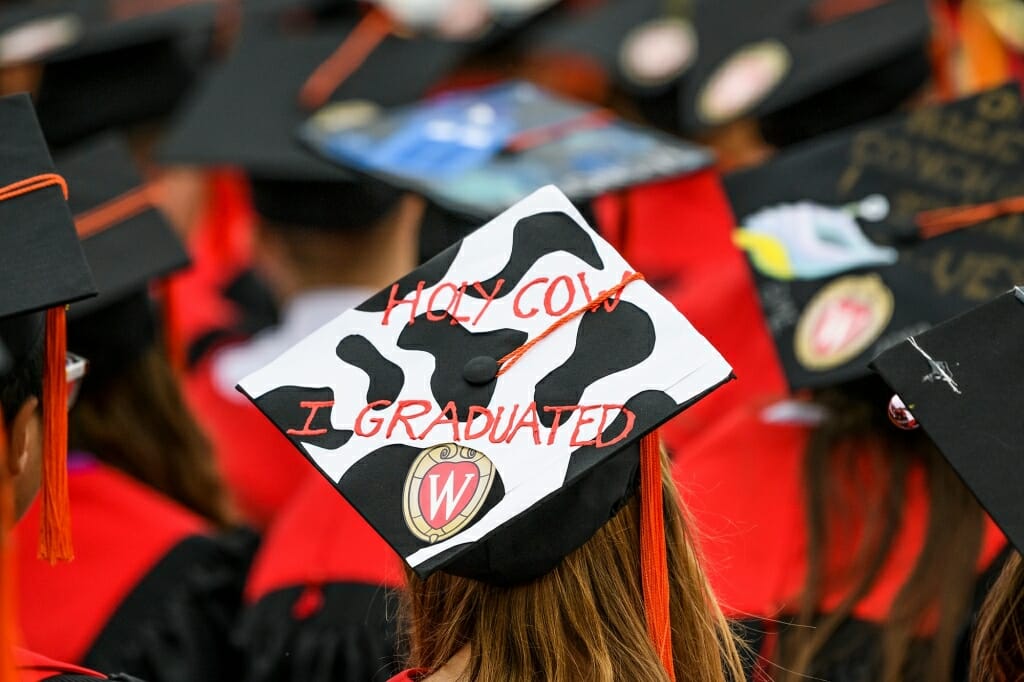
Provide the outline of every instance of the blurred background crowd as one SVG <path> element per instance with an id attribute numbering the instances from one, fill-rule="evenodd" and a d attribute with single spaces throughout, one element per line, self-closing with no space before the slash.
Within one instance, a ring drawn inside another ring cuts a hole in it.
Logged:
<path id="1" fill-rule="evenodd" d="M 1013 548 L 923 431 L 905 429 L 914 418 L 867 365 L 878 353 L 1024 282 L 1024 2 L 1010 0 L 33 0 L 0 4 L 0 96 L 28 94 L 69 203 L 99 296 L 69 307 L 66 348 L 88 362 L 68 420 L 68 472 L 75 559 L 52 566 L 36 558 L 36 538 L 45 512 L 36 501 L 13 530 L 14 619 L 23 645 L 49 658 L 153 681 L 386 681 L 401 670 L 408 652 L 396 612 L 406 579 L 400 558 L 295 448 L 338 447 L 328 410 L 301 413 L 302 429 L 280 433 L 234 386 L 310 333 L 422 264 L 542 185 L 558 185 L 594 227 L 723 354 L 739 377 L 660 429 L 712 588 L 746 643 L 749 680 L 966 681 L 975 615 Z M 25 287 L 14 269 L 0 275 L 3 289 Z M 0 109 L 0 137 L 15 135 Z"/>

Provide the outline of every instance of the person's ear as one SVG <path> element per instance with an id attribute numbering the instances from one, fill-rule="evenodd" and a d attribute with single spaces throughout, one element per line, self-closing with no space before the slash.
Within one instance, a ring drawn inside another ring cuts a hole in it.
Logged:
<path id="1" fill-rule="evenodd" d="M 6 457 L 6 473 L 15 479 L 27 470 L 31 460 L 31 454 L 37 447 L 36 439 L 41 437 L 39 426 L 39 399 L 33 396 L 26 400 L 18 410 L 11 423 L 9 431 L 10 445 Z"/>

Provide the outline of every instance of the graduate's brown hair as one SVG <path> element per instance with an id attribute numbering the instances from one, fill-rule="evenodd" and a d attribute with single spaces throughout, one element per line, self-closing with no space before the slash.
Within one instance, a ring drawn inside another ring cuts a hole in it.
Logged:
<path id="1" fill-rule="evenodd" d="M 805 627 L 787 628 L 780 640 L 775 678 L 778 682 L 801 680 L 831 663 L 829 647 L 839 628 L 849 619 L 856 605 L 871 591 L 887 561 L 903 520 L 906 485 L 913 469 L 923 472 L 929 499 L 928 519 L 923 548 L 881 627 L 879 682 L 891 682 L 911 678 L 940 682 L 952 680 L 958 636 L 969 617 L 977 577 L 976 564 L 983 537 L 983 513 L 979 505 L 924 433 L 901 431 L 887 421 L 885 406 L 890 394 L 873 378 L 818 392 L 816 399 L 828 412 L 823 422 L 815 428 L 808 442 L 804 466 L 808 540 L 807 572 L 797 623 Z M 821 614 L 821 602 L 825 592 L 826 562 L 834 555 L 834 544 L 850 543 L 850 523 L 860 527 L 860 541 L 846 569 L 850 585 L 838 606 Z M 918 634 L 931 630 L 931 636 L 919 641 Z"/>
<path id="2" fill-rule="evenodd" d="M 464 679 L 476 682 L 561 682 L 630 680 L 634 682 L 664 682 L 669 679 L 648 634 L 642 588 L 639 496 L 634 496 L 591 540 L 565 558 L 558 567 L 534 582 L 514 587 L 499 587 L 439 572 L 422 581 L 410 571 L 404 606 L 412 665 L 435 671 L 467 645 L 471 651 Z M 670 613 L 675 679 L 691 682 L 721 682 L 744 679 L 739 647 L 714 598 L 700 565 L 676 490 L 667 472 L 663 455 L 662 480 L 664 517 L 670 586 Z"/>
<path id="3" fill-rule="evenodd" d="M 211 445 L 191 414 L 167 358 L 158 345 L 153 345 L 117 373 L 99 384 L 85 381 L 69 422 L 69 440 L 71 448 L 86 451 L 173 499 L 219 526 L 231 524 L 233 517 L 224 487 L 216 469 Z"/>
<path id="4" fill-rule="evenodd" d="M 1013 553 L 987 596 L 979 616 L 973 641 L 971 673 L 971 682 L 1012 682 L 1019 679 L 1024 667 L 1024 561 L 1019 553 Z"/>

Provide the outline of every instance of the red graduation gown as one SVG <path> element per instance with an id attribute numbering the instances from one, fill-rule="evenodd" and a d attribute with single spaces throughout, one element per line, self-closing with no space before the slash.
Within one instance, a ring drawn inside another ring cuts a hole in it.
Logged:
<path id="1" fill-rule="evenodd" d="M 15 652 L 16 668 L 18 682 L 40 682 L 60 676 L 72 676 L 83 679 L 108 679 L 106 676 L 85 668 L 57 661 L 25 649 L 17 648 Z"/>
<path id="2" fill-rule="evenodd" d="M 195 514 L 117 470 L 78 452 L 69 457 L 69 485 L 76 557 L 73 561 L 51 567 L 35 558 L 40 509 L 36 503 L 14 529 L 19 594 L 18 615 L 26 645 L 49 656 L 107 670 L 125 671 L 151 680 L 210 679 L 200 676 L 227 658 L 229 635 L 221 621 L 233 620 L 239 607 L 242 579 L 250 557 L 209 536 L 207 524 Z"/>
<path id="3" fill-rule="evenodd" d="M 797 423 L 766 423 L 763 405 L 745 405 L 732 411 L 691 447 L 676 454 L 673 474 L 694 522 L 709 579 L 728 617 L 774 618 L 794 613 L 799 607 L 799 596 L 806 574 L 807 543 L 803 486 L 803 457 L 811 427 Z M 893 543 L 893 549 L 872 590 L 854 607 L 853 617 L 871 623 L 883 622 L 901 587 L 910 574 L 923 545 L 928 517 L 928 498 L 923 471 L 912 471 L 907 484 L 904 520 Z M 823 613 L 836 606 L 850 584 L 849 568 L 858 540 L 855 527 L 827 560 L 826 595 L 820 607 Z M 991 520 L 986 519 L 982 548 L 976 560 L 979 574 L 991 566 L 1006 546 L 1005 538 Z M 868 487 L 850 491 L 850 508 L 867 498 Z"/>
<path id="4" fill-rule="evenodd" d="M 239 631 L 251 670 L 248 682 L 330 682 L 343 679 L 385 681 L 397 668 L 396 632 L 394 591 L 405 583 L 401 559 L 319 472 L 310 470 L 298 491 L 269 528 L 251 569 L 245 596 L 247 605 Z"/>

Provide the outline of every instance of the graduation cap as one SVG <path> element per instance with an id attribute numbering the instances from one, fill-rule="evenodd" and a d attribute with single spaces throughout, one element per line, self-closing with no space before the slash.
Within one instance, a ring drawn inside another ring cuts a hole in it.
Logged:
<path id="1" fill-rule="evenodd" d="M 156 119 L 171 112 L 194 81 L 206 53 L 219 5 L 212 0 L 165 2 L 157 0 L 58 0 L 14 6 L 0 11 L 0 66 L 33 62 L 42 67 L 35 98 L 39 119 L 51 146 L 63 147 L 107 128 L 122 127 Z"/>
<path id="2" fill-rule="evenodd" d="M 900 343 L 874 360 L 873 367 L 900 396 L 964 482 L 1018 550 L 1024 551 L 1024 507 L 1021 503 L 1021 492 L 1024 488 L 1024 422 L 1019 415 L 1024 384 L 1024 288 L 1018 287 L 994 300 Z"/>
<path id="3" fill-rule="evenodd" d="M 521 41 L 526 49 L 535 54 L 573 54 L 585 56 L 601 66 L 603 71 L 621 88 L 636 98 L 648 99 L 668 91 L 675 92 L 675 87 L 694 61 L 698 50 L 697 33 L 692 23 L 692 0 L 604 0 L 599 2 L 563 3 L 523 33 Z"/>
<path id="4" fill-rule="evenodd" d="M 110 376 L 153 344 L 156 339 L 156 326 L 149 294 L 149 284 L 187 266 L 190 261 L 184 245 L 164 216 L 152 203 L 152 191 L 143 181 L 135 166 L 128 146 L 121 137 L 109 134 L 72 149 L 56 159 L 58 170 L 68 183 L 70 195 L 69 202 L 85 254 L 96 280 L 99 296 L 72 305 L 69 314 L 69 347 L 90 359 L 91 384 Z"/>
<path id="5" fill-rule="evenodd" d="M 6 347 L 12 369 L 43 359 L 42 402 L 43 406 L 44 438 L 40 557 L 53 561 L 72 557 L 66 475 L 67 414 L 68 377 L 66 372 L 65 305 L 96 294 L 91 275 L 81 250 L 66 200 L 66 183 L 56 172 L 27 94 L 0 98 L 0 222 L 5 227 L 0 233 L 0 339 Z"/>
<path id="6" fill-rule="evenodd" d="M 316 114 L 302 130 L 303 138 L 327 158 L 402 188 L 423 193 L 447 209 L 481 219 L 490 218 L 543 185 L 556 184 L 574 201 L 590 200 L 600 194 L 659 179 L 687 174 L 710 164 L 711 158 L 703 149 L 661 133 L 616 119 L 609 111 L 557 97 L 527 82 L 513 81 L 479 89 L 447 93 L 407 107 L 398 107 L 363 125 L 352 126 L 333 118 L 330 108 Z"/>
<path id="7" fill-rule="evenodd" d="M 698 132 L 746 117 L 762 118 L 762 129 L 769 142 L 780 146 L 889 112 L 922 86 L 931 72 L 927 51 L 932 31 L 926 0 L 870 0 L 862 3 L 845 0 L 784 0 L 767 5 L 760 0 L 697 0 L 695 19 L 700 43 L 697 57 L 680 91 L 681 124 L 684 130 Z"/>
<path id="8" fill-rule="evenodd" d="M 422 578 L 438 570 L 499 585 L 519 584 L 543 576 L 607 522 L 644 481 L 642 498 L 661 519 L 659 454 L 654 429 L 731 377 L 730 366 L 669 302 L 662 297 L 589 227 L 564 195 L 551 186 L 539 190 L 386 289 L 331 322 L 240 383 L 239 387 Z"/>
<path id="9" fill-rule="evenodd" d="M 298 27 L 271 21 L 252 21 L 244 27 L 240 43 L 232 57 L 205 81 L 159 150 L 162 160 L 173 163 L 240 166 L 248 172 L 252 180 L 255 209 L 266 218 L 285 224 L 325 227 L 364 227 L 389 209 L 399 194 L 382 184 L 358 178 L 308 152 L 296 139 L 296 130 L 312 109 L 331 101 L 334 119 L 360 120 L 373 115 L 378 107 L 413 101 L 455 66 L 467 47 L 457 43 L 397 34 L 378 9 L 361 16 L 347 13 Z"/>
<path id="10" fill-rule="evenodd" d="M 1007 86 L 947 105 L 930 108 L 800 145 L 758 168 L 728 176 L 725 183 L 738 225 L 733 240 L 747 252 L 767 321 L 792 388 L 833 386 L 866 375 L 868 362 L 882 350 L 986 300 L 1024 278 L 1024 207 L 1018 197 L 1024 193 L 1024 156 L 1016 147 L 1024 138 L 1021 97 L 1018 88 Z"/>

